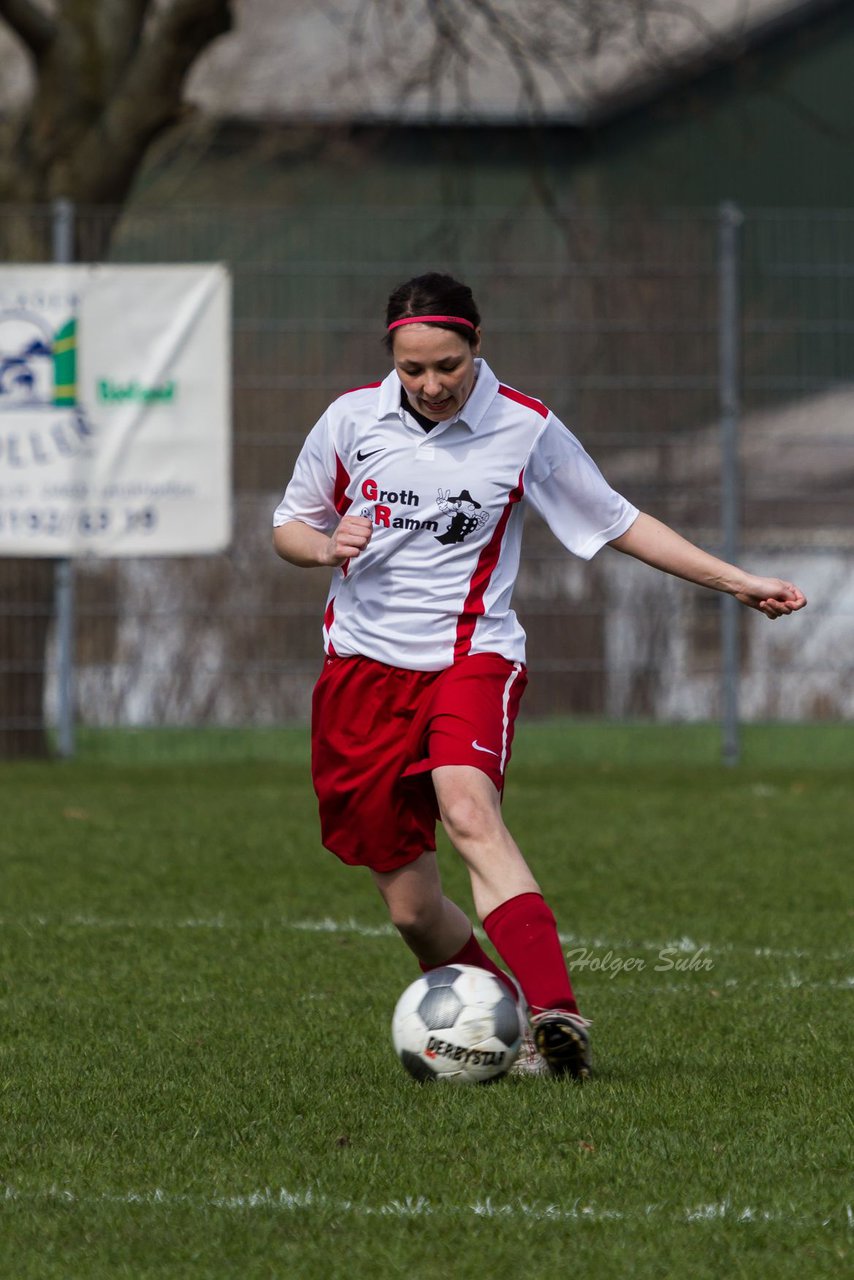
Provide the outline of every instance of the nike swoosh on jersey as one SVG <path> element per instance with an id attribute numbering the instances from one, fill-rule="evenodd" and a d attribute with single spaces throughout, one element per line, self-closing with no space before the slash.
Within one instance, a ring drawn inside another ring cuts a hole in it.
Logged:
<path id="1" fill-rule="evenodd" d="M 362 452 L 361 450 L 357 451 L 356 457 L 359 462 L 364 461 L 382 451 L 380 448 L 369 452 Z"/>
<path id="2" fill-rule="evenodd" d="M 479 751 L 491 754 L 498 756 L 500 754 L 498 752 L 491 749 L 483 746 L 478 743 L 477 740 L 473 740 L 471 745 L 475 749 Z"/>

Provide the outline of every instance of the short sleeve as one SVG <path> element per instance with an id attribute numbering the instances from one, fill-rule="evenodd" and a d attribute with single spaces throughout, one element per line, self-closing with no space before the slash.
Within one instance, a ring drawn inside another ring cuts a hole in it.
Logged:
<path id="1" fill-rule="evenodd" d="M 308 435 L 296 461 L 293 473 L 281 501 L 274 512 L 273 525 L 278 527 L 292 520 L 298 520 L 314 528 L 325 532 L 334 527 L 338 519 L 334 501 L 335 470 L 335 453 L 327 416 L 325 413 Z"/>
<path id="2" fill-rule="evenodd" d="M 595 463 L 577 439 L 552 413 L 533 446 L 524 474 L 525 497 L 565 547 L 580 558 L 589 559 L 604 545 L 627 531 L 638 517 L 638 509 L 610 486 Z"/>

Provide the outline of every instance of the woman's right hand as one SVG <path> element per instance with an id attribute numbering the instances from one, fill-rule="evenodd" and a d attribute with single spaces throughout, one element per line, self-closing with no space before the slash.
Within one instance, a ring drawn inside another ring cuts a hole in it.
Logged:
<path id="1" fill-rule="evenodd" d="M 343 517 L 328 539 L 328 558 L 326 562 L 333 567 L 339 567 L 350 559 L 357 558 L 367 546 L 371 538 L 373 526 L 371 521 L 365 517 L 348 515 Z"/>

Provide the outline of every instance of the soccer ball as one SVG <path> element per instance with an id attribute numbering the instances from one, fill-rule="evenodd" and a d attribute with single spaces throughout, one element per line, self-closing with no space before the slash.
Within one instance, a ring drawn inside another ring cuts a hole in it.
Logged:
<path id="1" fill-rule="evenodd" d="M 521 1037 L 518 1005 L 495 976 L 481 968 L 455 963 L 426 972 L 405 990 L 397 1003 L 392 1020 L 392 1038 L 395 1049 L 405 1069 L 419 1082 L 448 1081 L 456 1084 L 483 1083 L 501 1078 L 509 1071 L 518 1053 Z"/>

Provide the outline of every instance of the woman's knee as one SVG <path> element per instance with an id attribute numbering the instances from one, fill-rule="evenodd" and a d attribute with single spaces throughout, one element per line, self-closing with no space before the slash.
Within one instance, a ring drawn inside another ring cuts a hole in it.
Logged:
<path id="1" fill-rule="evenodd" d="M 407 941 L 416 940 L 431 933 L 441 921 L 444 901 L 442 887 L 435 853 L 425 853 L 420 859 L 393 873 L 374 873 L 375 882 L 384 900 L 392 923 Z"/>
<path id="2" fill-rule="evenodd" d="M 430 937 L 440 925 L 442 914 L 441 901 L 422 900 L 387 901 L 391 922 L 401 935 L 408 940 L 417 940 Z"/>
<path id="3" fill-rule="evenodd" d="M 441 820 L 449 837 L 456 847 L 485 841 L 491 843 L 500 838 L 505 830 L 501 812 L 499 793 L 488 776 L 472 766 L 441 766 L 432 772 Z"/>
<path id="4" fill-rule="evenodd" d="M 482 797 L 459 789 L 440 799 L 440 816 L 449 838 L 456 847 L 481 840 L 493 840 L 498 833 L 502 831 L 504 825 L 497 805 L 486 801 Z"/>

